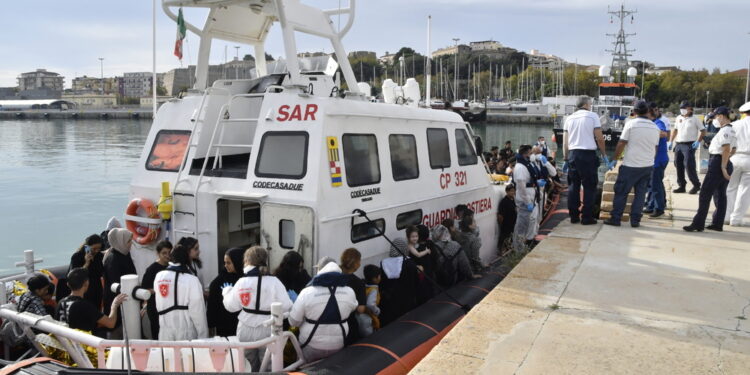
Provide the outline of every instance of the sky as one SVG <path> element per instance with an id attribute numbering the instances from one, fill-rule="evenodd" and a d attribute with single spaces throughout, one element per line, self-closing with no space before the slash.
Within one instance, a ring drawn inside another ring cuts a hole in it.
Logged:
<path id="1" fill-rule="evenodd" d="M 381 55 L 407 45 L 422 53 L 427 49 L 426 24 L 427 15 L 432 15 L 432 49 L 453 45 L 452 38 L 461 38 L 461 43 L 489 39 L 526 52 L 535 49 L 583 64 L 608 64 L 612 59 L 606 51 L 612 40 L 604 34 L 618 32 L 617 22 L 611 23 L 606 7 L 618 8 L 622 2 L 602 0 L 358 0 L 354 25 L 342 42 L 348 51 L 363 50 L 374 51 Z M 104 76 L 121 75 L 125 72 L 150 71 L 152 54 L 152 0 L 115 1 L 111 0 L 4 0 L 2 14 L 3 31 L 0 35 L 0 86 L 14 86 L 20 73 L 42 68 L 65 75 L 68 88 L 73 77 L 85 75 L 99 77 L 101 67 L 98 58 L 103 57 Z M 637 10 L 633 23 L 626 23 L 626 31 L 638 33 L 629 39 L 635 60 L 646 60 L 660 66 L 678 66 L 683 69 L 718 69 L 731 71 L 747 67 L 750 56 L 750 0 L 629 0 L 624 2 L 625 8 Z M 157 71 L 162 72 L 181 66 L 181 62 L 172 54 L 176 31 L 175 23 L 162 12 L 160 3 L 157 12 Z M 298 51 L 332 51 L 331 47 L 322 39 L 298 36 Z M 235 45 L 218 40 L 212 47 L 211 63 L 225 62 L 225 45 L 229 60 L 235 56 Z M 182 65 L 195 64 L 198 52 L 198 37 L 189 32 Z M 275 27 L 268 36 L 267 51 L 274 56 L 283 55 L 279 28 Z M 349 0 L 301 0 L 304 4 L 336 9 L 340 2 L 345 6 Z M 206 12 L 186 9 L 186 19 L 197 25 L 203 24 Z M 252 52 L 250 46 L 240 46 L 239 56 Z"/>

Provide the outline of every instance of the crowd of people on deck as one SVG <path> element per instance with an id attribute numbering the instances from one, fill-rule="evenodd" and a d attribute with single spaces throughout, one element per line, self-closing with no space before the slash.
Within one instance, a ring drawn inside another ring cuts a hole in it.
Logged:
<path id="1" fill-rule="evenodd" d="M 314 267 L 315 275 L 308 274 L 302 256 L 294 251 L 287 252 L 276 269 L 269 269 L 269 253 L 264 247 L 230 248 L 224 252 L 222 272 L 205 287 L 201 281 L 200 243 L 193 237 L 183 237 L 175 245 L 166 240 L 156 243 L 153 262 L 141 277 L 140 287 L 151 290 L 151 298 L 142 303 L 143 337 L 168 341 L 200 339 L 215 336 L 236 336 L 242 342 L 257 341 L 271 336 L 271 327 L 262 324 L 269 318 L 271 304 L 278 301 L 288 317 L 284 325 L 296 332 L 307 362 L 327 357 L 371 334 L 429 300 L 443 288 L 448 288 L 462 281 L 480 278 L 487 265 L 478 257 L 481 241 L 473 212 L 463 204 L 455 208 L 457 216 L 429 229 L 425 225 L 408 226 L 390 245 L 389 256 L 377 264 L 362 265 L 362 254 L 355 248 L 345 249 L 338 260 L 324 256 Z M 59 281 L 57 291 L 46 275 L 35 275 L 28 280 L 28 291 L 19 298 L 18 311 L 49 315 L 73 328 L 111 339 L 123 339 L 122 315 L 119 307 L 129 297 L 111 291 L 111 285 L 120 281 L 121 276 L 137 273 L 130 252 L 133 234 L 115 224 L 102 235 L 90 234 L 72 255 L 66 278 Z M 254 371 L 258 369 L 265 349 L 246 350 L 246 357 Z M 50 303 L 56 293 L 58 303 L 52 308 Z M 357 275 L 361 267 L 364 279 Z"/>

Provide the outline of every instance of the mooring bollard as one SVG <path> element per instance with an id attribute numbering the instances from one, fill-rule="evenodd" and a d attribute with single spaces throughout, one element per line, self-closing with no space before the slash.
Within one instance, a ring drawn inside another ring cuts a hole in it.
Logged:
<path id="1" fill-rule="evenodd" d="M 141 339 L 141 324 L 140 307 L 141 301 L 145 301 L 149 299 L 151 295 L 150 290 L 139 287 L 138 276 L 132 274 L 122 276 L 119 283 L 113 283 L 111 289 L 113 293 L 122 293 L 128 296 L 127 300 L 122 305 L 124 326 L 127 331 L 128 339 Z"/>

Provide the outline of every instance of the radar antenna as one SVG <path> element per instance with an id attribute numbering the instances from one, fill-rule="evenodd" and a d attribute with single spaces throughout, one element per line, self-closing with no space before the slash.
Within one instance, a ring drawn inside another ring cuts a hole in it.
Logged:
<path id="1" fill-rule="evenodd" d="M 616 41 L 612 42 L 614 49 L 604 51 L 612 53 L 611 74 L 616 82 L 624 82 L 627 70 L 629 67 L 628 57 L 636 50 L 628 48 L 627 36 L 628 37 L 637 35 L 635 33 L 627 34 L 624 30 L 624 22 L 626 18 L 631 17 L 631 24 L 634 19 L 633 14 L 637 13 L 637 10 L 633 11 L 624 9 L 624 3 L 618 11 L 611 11 L 608 6 L 608 13 L 610 17 L 614 16 L 620 19 L 620 28 L 618 34 L 606 34 L 607 36 L 614 37 Z"/>

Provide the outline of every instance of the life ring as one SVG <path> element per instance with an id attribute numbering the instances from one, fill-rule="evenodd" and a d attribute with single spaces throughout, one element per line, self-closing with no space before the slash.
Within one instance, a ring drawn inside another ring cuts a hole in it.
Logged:
<path id="1" fill-rule="evenodd" d="M 126 220 L 126 228 L 134 235 L 133 240 L 142 245 L 146 245 L 154 241 L 158 238 L 160 231 L 160 226 L 155 224 L 147 224 L 135 221 L 136 220 Z M 159 213 L 153 201 L 143 198 L 134 198 L 128 205 L 126 211 L 126 215 L 131 216 L 136 216 L 145 217 L 151 219 L 159 219 L 160 217 Z M 139 215 L 139 211 L 146 215 Z"/>

